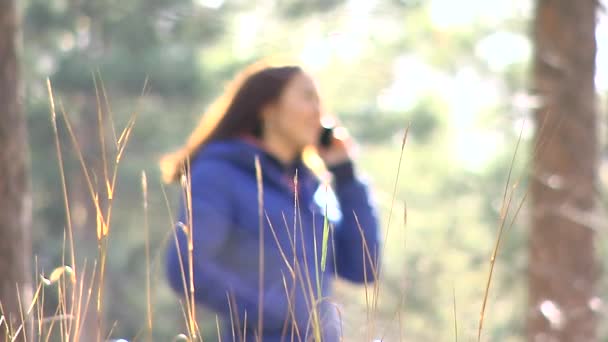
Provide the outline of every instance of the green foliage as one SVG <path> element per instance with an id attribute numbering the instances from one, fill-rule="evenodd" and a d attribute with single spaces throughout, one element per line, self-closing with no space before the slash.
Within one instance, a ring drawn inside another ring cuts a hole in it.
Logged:
<path id="1" fill-rule="evenodd" d="M 408 136 L 411 142 L 419 144 L 425 144 L 430 142 L 434 135 L 439 129 L 441 122 L 440 114 L 444 109 L 440 100 L 429 97 L 420 100 L 412 109 L 402 112 L 391 111 L 389 112 L 382 112 L 373 107 L 363 108 L 360 112 L 343 114 L 344 118 L 344 122 L 353 132 L 358 138 L 370 143 L 388 143 L 400 139 L 404 129 L 409 126 L 409 131 Z"/>
<path id="2" fill-rule="evenodd" d="M 278 10 L 282 15 L 288 18 L 302 18 L 308 15 L 325 12 L 333 9 L 344 2 L 344 0 L 312 0 L 308 1 L 294 0 L 279 0 L 277 4 Z"/>
<path id="3" fill-rule="evenodd" d="M 145 80 L 149 79 L 153 86 L 151 91 L 170 96 L 186 96 L 191 98 L 205 90 L 199 62 L 200 47 L 218 40 L 224 29 L 223 17 L 216 12 L 196 7 L 189 1 L 142 1 L 102 3 L 98 1 L 85 1 L 72 5 L 59 1 L 50 1 L 31 0 L 25 12 L 25 27 L 26 39 L 32 43 L 27 45 L 26 56 L 34 66 L 41 63 L 51 64 L 50 73 L 45 70 L 32 74 L 33 78 L 51 76 L 57 89 L 69 92 L 86 91 L 93 89 L 92 74 L 99 71 L 108 84 L 109 88 L 137 95 L 141 92 Z"/>
<path id="4" fill-rule="evenodd" d="M 150 49 L 146 52 L 138 55 L 130 54 L 131 59 L 125 61 L 124 56 L 130 53 L 120 51 L 115 51 L 98 59 L 89 59 L 81 53 L 76 52 L 65 56 L 61 61 L 56 72 L 52 77 L 55 87 L 67 92 L 76 92 L 83 91 L 94 92 L 93 74 L 98 72 L 107 82 L 106 86 L 113 91 L 119 91 L 129 93 L 135 96 L 141 92 L 146 81 L 150 84 L 150 91 L 168 96 L 179 96 L 192 97 L 203 92 L 204 86 L 196 59 L 192 52 L 182 51 L 178 48 L 173 51 L 158 47 L 154 50 Z M 86 79 L 83 75 L 89 75 Z"/>

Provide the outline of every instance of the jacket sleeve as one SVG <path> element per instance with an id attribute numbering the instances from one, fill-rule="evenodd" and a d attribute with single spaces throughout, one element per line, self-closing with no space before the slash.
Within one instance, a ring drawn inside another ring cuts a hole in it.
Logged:
<path id="1" fill-rule="evenodd" d="M 225 247 L 234 229 L 235 208 L 232 196 L 237 195 L 226 174 L 214 171 L 210 176 L 200 172 L 192 175 L 192 228 L 193 238 L 192 270 L 195 300 L 213 310 L 225 319 L 232 317 L 242 326 L 246 314 L 248 325 L 257 326 L 258 318 L 259 284 L 255 281 L 242 279 L 239 269 L 222 264 L 222 257 L 227 251 Z M 187 233 L 178 225 L 175 236 L 169 244 L 167 259 L 167 272 L 170 285 L 179 294 L 186 295 L 190 278 Z M 266 284 L 264 291 L 263 314 L 264 330 L 280 330 L 288 316 L 288 303 L 284 283 Z M 187 217 L 182 204 L 182 220 Z"/>
<path id="2" fill-rule="evenodd" d="M 349 161 L 330 168 L 335 180 L 335 191 L 343 214 L 341 222 L 337 225 L 334 234 L 336 265 L 338 275 L 344 278 L 357 283 L 374 282 L 379 270 L 379 253 L 380 247 L 378 221 L 375 208 L 370 199 L 367 186 L 355 176 L 353 163 Z"/>

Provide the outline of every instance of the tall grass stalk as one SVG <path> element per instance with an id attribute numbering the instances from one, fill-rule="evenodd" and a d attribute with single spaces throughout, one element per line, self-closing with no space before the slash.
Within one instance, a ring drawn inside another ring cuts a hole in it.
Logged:
<path id="1" fill-rule="evenodd" d="M 482 334 L 483 327 L 487 304 L 496 261 L 503 237 L 504 231 L 514 194 L 518 187 L 520 181 L 518 181 L 509 189 L 512 173 L 514 167 L 517 154 L 521 143 L 525 121 L 521 128 L 510 165 L 504 191 L 500 214 L 498 232 L 495 244 L 491 254 L 489 271 L 483 298 L 478 327 L 477 341 L 480 342 Z M 510 227 L 512 227 L 524 203 L 527 196 L 527 191 L 521 200 L 511 221 Z"/>
<path id="2" fill-rule="evenodd" d="M 58 296 L 59 304 L 55 315 L 74 319 L 60 319 L 60 333 L 63 341 L 77 341 L 81 338 L 82 330 L 82 316 L 88 312 L 89 302 L 94 291 L 97 316 L 97 323 L 96 341 L 105 340 L 102 318 L 103 314 L 103 292 L 108 243 L 108 236 L 110 232 L 113 202 L 117 176 L 120 163 L 136 121 L 137 111 L 132 114 L 127 124 L 118 137 L 112 120 L 112 130 L 116 149 L 112 165 L 108 161 L 108 153 L 105 140 L 105 123 L 102 105 L 102 97 L 107 105 L 109 103 L 102 80 L 94 76 L 94 81 L 97 109 L 98 139 L 101 145 L 102 173 L 102 179 L 93 178 L 86 162 L 81 148 L 68 115 L 61 102 L 57 106 L 51 82 L 48 78 L 47 87 L 56 154 L 57 154 L 66 219 L 67 237 L 68 245 L 67 249 L 69 266 L 64 262 L 64 266 L 53 271 L 48 279 L 44 278 L 40 281 L 48 286 L 58 282 Z M 61 117 L 77 156 L 95 212 L 96 220 L 96 233 L 98 249 L 98 257 L 91 272 L 89 287 L 84 289 L 86 271 L 86 263 L 81 272 L 76 262 L 76 254 L 70 204 L 63 157 L 64 156 L 59 135 L 57 117 L 57 107 L 61 113 Z M 51 320 L 46 340 L 50 338 L 56 320 Z M 41 304 L 38 311 L 38 322 L 44 321 L 43 315 L 44 311 Z M 103 200 L 107 200 L 107 206 L 102 208 L 100 195 L 106 192 Z M 39 334 L 42 334 L 43 326 L 39 323 L 38 328 Z M 142 91 L 142 98 L 145 93 L 147 82 Z M 69 277 L 62 277 L 63 273 L 68 273 Z M 34 296 L 37 302 L 41 297 Z M 41 295 L 44 299 L 44 287 Z M 93 285 L 97 282 L 95 292 Z M 102 186 L 104 191 L 96 187 Z"/>
<path id="3" fill-rule="evenodd" d="M 38 341 L 50 341 L 58 334 L 62 342 L 80 341 L 85 339 L 85 320 L 91 304 L 97 314 L 95 338 L 100 342 L 112 334 L 118 322 L 113 322 L 107 331 L 104 326 L 104 287 L 108 257 L 108 247 L 118 171 L 137 119 L 137 110 L 133 112 L 122 130 L 117 130 L 110 109 L 109 100 L 101 76 L 98 71 L 94 78 L 97 110 L 98 138 L 101 149 L 102 172 L 95 172 L 87 164 L 69 116 L 60 100 L 56 100 L 51 81 L 46 79 L 55 151 L 57 155 L 66 222 L 64 234 L 62 264 L 47 274 L 36 266 L 36 271 L 41 273 L 31 304 L 20 308 L 21 325 L 16 327 L 3 316 L 0 302 L 0 329 L 5 330 L 12 341 L 25 334 L 26 323 L 34 323 Z M 318 261 L 318 242 L 315 228 L 313 251 L 308 251 L 306 245 L 297 243 L 304 240 L 304 233 L 309 227 L 303 227 L 298 189 L 298 174 L 294 175 L 293 222 L 283 215 L 284 227 L 289 239 L 289 246 L 280 246 L 276 229 L 264 209 L 263 169 L 257 157 L 255 163 L 258 197 L 259 253 L 259 297 L 258 316 L 256 338 L 263 342 L 263 311 L 265 281 L 266 225 L 276 243 L 288 273 L 283 275 L 283 286 L 288 299 L 288 310 L 291 317 L 295 317 L 293 300 L 296 289 L 304 289 L 304 298 L 310 312 L 309 323 L 306 327 L 297 326 L 294 322 L 286 322 L 283 332 L 294 336 L 296 341 L 311 337 L 321 341 L 323 324 L 319 306 L 330 298 L 322 298 L 323 276 L 326 270 L 329 244 L 333 243 L 332 228 L 326 214 L 320 245 L 321 257 Z M 95 211 L 96 221 L 97 257 L 78 266 L 64 158 L 65 154 L 59 134 L 58 112 L 75 153 L 84 178 L 87 192 Z M 202 332 L 198 322 L 207 318 L 197 316 L 194 281 L 194 254 L 191 181 L 188 160 L 181 182 L 187 215 L 185 222 L 177 223 L 177 229 L 182 229 L 187 235 L 187 260 L 180 260 L 184 294 L 182 309 L 188 335 L 178 334 L 174 340 L 202 341 Z M 481 341 L 489 294 L 498 255 L 505 231 L 513 225 L 527 197 L 527 191 L 519 202 L 513 215 L 510 214 L 520 182 L 511 185 L 512 173 L 522 137 L 520 133 L 508 174 L 503 195 L 497 236 L 492 250 L 478 326 L 477 340 Z M 142 171 L 141 178 L 146 268 L 146 315 L 142 330 L 146 341 L 153 341 L 152 264 L 148 204 L 148 176 Z M 379 278 L 379 269 L 365 269 L 366 340 L 372 341 L 376 332 L 380 286 L 378 280 L 372 284 L 368 280 Z M 388 242 L 406 143 L 410 126 L 408 125 L 403 134 L 384 240 Z M 253 325 L 247 324 L 248 316 L 245 312 L 244 322 L 239 322 L 238 315 L 232 314 L 230 320 L 232 339 L 241 341 Z M 47 291 L 51 286 L 56 287 L 58 304 L 51 316 L 45 318 L 45 298 L 49 295 Z M 398 319 L 400 340 L 403 335 L 404 291 L 397 311 L 391 322 Z M 364 264 L 375 264 L 379 256 L 371 252 L 367 242 L 363 239 Z M 455 341 L 459 338 L 455 287 L 452 291 Z M 176 244 L 175 223 L 165 189 L 161 187 L 169 213 L 172 234 Z M 231 314 L 237 311 L 234 297 L 227 293 L 226 297 Z M 308 265 L 306 253 L 314 252 L 315 265 Z M 215 327 L 221 341 L 221 321 L 215 316 Z M 364 236 L 356 213 L 344 213 L 354 215 L 360 235 Z M 404 228 L 408 225 L 408 213 L 405 206 L 403 217 Z M 284 248 L 291 248 L 294 259 L 290 261 Z M 312 280 L 312 270 L 310 266 L 314 266 L 316 282 Z M 147 80 L 142 90 L 142 98 L 147 91 Z M 296 256 L 303 253 L 303 266 Z M 344 313 L 336 307 L 340 321 Z M 112 143 L 107 142 L 109 134 Z"/>
<path id="4" fill-rule="evenodd" d="M 148 209 L 148 186 L 147 177 L 145 171 L 142 171 L 141 176 L 142 192 L 142 196 L 144 215 L 144 230 L 146 270 L 146 304 L 147 326 L 146 340 L 151 342 L 152 338 L 153 316 L 152 310 L 151 291 L 151 273 L 150 268 L 151 264 L 150 257 L 150 239 L 149 232 Z"/>
<path id="5" fill-rule="evenodd" d="M 456 297 L 456 293 L 454 285 L 453 288 L 452 294 L 453 302 L 453 310 L 454 330 L 454 334 L 455 342 L 458 342 L 458 319 L 457 314 Z"/>
<path id="6" fill-rule="evenodd" d="M 181 260 L 181 252 L 179 253 L 180 257 L 180 264 L 185 292 L 187 321 L 188 331 L 190 341 L 198 341 L 202 335 L 197 321 L 195 295 L 193 262 L 194 260 L 193 251 L 194 253 L 193 226 L 192 195 L 191 187 L 190 160 L 186 160 L 185 170 L 182 171 L 181 184 L 184 195 L 184 201 L 186 208 L 187 221 L 186 224 L 181 223 L 181 227 L 187 235 L 187 256 L 188 274 L 184 270 L 183 260 Z M 174 243 L 178 244 L 176 235 Z M 188 276 L 188 281 L 186 284 L 186 273 Z"/>
<path id="7" fill-rule="evenodd" d="M 264 191 L 262 173 L 263 171 L 260 162 L 259 156 L 255 156 L 255 165 L 258 200 L 258 214 L 259 254 L 258 259 L 259 268 L 258 273 L 259 281 L 258 288 L 259 286 L 258 311 L 258 326 L 257 336 L 258 342 L 263 342 L 263 327 L 264 293 L 264 241 L 265 237 L 264 230 Z"/>

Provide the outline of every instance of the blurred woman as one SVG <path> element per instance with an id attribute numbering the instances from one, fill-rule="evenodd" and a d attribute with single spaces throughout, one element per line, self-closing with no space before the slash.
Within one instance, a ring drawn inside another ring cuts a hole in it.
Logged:
<path id="1" fill-rule="evenodd" d="M 328 144 L 320 147 L 321 123 L 321 108 L 319 95 L 312 77 L 297 66 L 258 67 L 245 71 L 212 107 L 181 150 L 164 158 L 161 167 L 166 181 L 180 181 L 185 189 L 175 236 L 168 246 L 166 265 L 169 283 L 176 292 L 188 298 L 191 279 L 195 301 L 217 313 L 223 325 L 221 341 L 339 341 L 341 334 L 338 307 L 329 300 L 333 275 L 358 283 L 374 282 L 378 273 L 378 222 L 366 188 L 356 175 L 351 157 L 352 143 L 345 134 L 332 136 Z M 333 178 L 333 191 L 324 186 L 303 155 L 313 149 Z M 188 252 L 188 242 L 192 242 L 192 253 Z"/>

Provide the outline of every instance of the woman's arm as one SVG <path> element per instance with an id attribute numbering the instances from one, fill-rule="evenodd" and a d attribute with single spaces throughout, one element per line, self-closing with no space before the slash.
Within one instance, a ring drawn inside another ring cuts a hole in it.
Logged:
<path id="1" fill-rule="evenodd" d="M 355 144 L 344 127 L 338 127 L 334 129 L 333 139 L 330 145 L 319 149 L 319 154 L 334 176 L 335 184 L 335 190 L 342 212 L 342 220 L 335 229 L 334 235 L 336 266 L 338 275 L 349 280 L 360 283 L 376 281 L 379 270 L 379 251 L 380 247 L 378 222 L 375 209 L 370 200 L 367 186 L 356 177 L 352 160 L 352 152 Z"/>
<path id="2" fill-rule="evenodd" d="M 351 161 L 346 161 L 329 168 L 335 179 L 335 190 L 343 215 L 342 220 L 335 230 L 334 237 L 336 252 L 336 265 L 338 275 L 354 282 L 375 282 L 379 269 L 379 230 L 376 212 L 369 196 L 367 186 L 355 176 L 353 165 Z"/>

